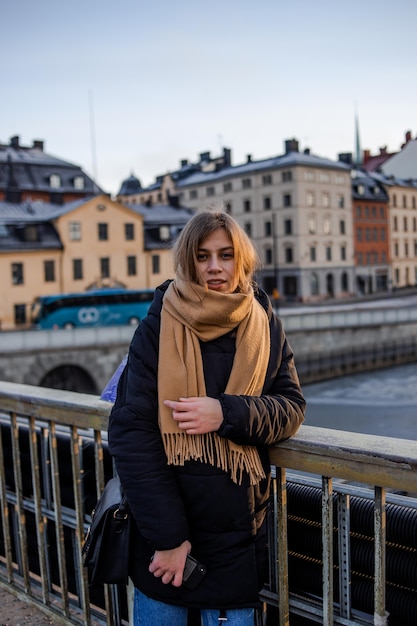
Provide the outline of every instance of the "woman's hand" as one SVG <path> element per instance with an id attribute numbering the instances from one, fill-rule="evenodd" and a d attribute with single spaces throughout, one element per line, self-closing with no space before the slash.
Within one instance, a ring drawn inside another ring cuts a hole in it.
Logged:
<path id="1" fill-rule="evenodd" d="M 207 397 L 200 397 L 180 398 L 179 401 L 165 400 L 163 404 L 172 409 L 172 416 L 174 420 L 178 422 L 178 426 L 190 435 L 203 434 L 214 432 L 218 430 L 223 421 L 223 415 L 221 405 L 218 399 Z"/>
<path id="2" fill-rule="evenodd" d="M 155 577 L 161 577 L 163 584 L 171 584 L 176 587 L 181 586 L 182 582 L 185 563 L 187 556 L 191 551 L 191 543 L 187 540 L 178 547 L 174 549 L 161 551 L 155 551 L 149 566 L 149 571 L 154 574 Z"/>

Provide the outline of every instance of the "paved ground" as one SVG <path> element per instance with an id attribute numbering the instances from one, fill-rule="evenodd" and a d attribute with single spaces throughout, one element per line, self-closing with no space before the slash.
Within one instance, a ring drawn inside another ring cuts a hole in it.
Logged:
<path id="1" fill-rule="evenodd" d="M 31 606 L 25 602 L 17 598 L 11 593 L 0 587 L 0 626 L 46 626 L 53 624 L 53 620 L 49 618 L 38 609 Z"/>

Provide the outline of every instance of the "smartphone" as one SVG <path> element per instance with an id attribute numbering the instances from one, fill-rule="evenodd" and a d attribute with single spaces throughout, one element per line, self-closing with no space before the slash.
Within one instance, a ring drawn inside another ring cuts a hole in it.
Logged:
<path id="1" fill-rule="evenodd" d="M 186 561 L 183 576 L 183 580 L 182 585 L 187 588 L 192 590 L 196 588 L 204 578 L 207 572 L 207 568 L 190 555 L 188 555 Z"/>

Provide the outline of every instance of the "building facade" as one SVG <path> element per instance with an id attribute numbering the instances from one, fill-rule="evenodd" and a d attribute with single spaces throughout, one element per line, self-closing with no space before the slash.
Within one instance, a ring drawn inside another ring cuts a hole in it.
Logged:
<path id="1" fill-rule="evenodd" d="M 59 205 L 102 192 L 95 182 L 77 165 L 48 154 L 44 150 L 44 140 L 34 140 L 32 146 L 25 146 L 21 145 L 19 136 L 13 136 L 8 144 L 0 144 L 0 201 L 12 202 L 17 203 L 26 201 L 30 202 L 40 200 Z"/>
<path id="2" fill-rule="evenodd" d="M 311 154 L 308 149 L 300 153 L 297 140 L 287 140 L 285 144 L 285 154 L 277 157 L 254 162 L 250 156 L 245 164 L 236 166 L 228 165 L 215 168 L 211 171 L 201 171 L 193 173 L 177 181 L 177 192 L 181 202 L 194 209 L 201 210 L 210 204 L 224 202 L 228 210 L 252 238 L 258 250 L 263 266 L 258 279 L 267 292 L 293 301 L 311 301 L 334 297 L 345 297 L 355 290 L 354 258 L 352 224 L 350 167 L 343 163 L 321 158 Z"/>
<path id="3" fill-rule="evenodd" d="M 103 193 L 91 198 L 79 200 L 59 206 L 41 201 L 17 203 L 0 202 L 0 273 L 4 290 L 0 305 L 0 320 L 2 330 L 30 326 L 31 306 L 37 296 L 81 292 L 94 288 L 118 286 L 129 289 L 153 288 L 173 275 L 171 252 L 172 241 L 191 216 L 191 211 L 165 206 L 156 206 L 151 209 L 137 206 L 133 208 L 114 201 Z"/>
<path id="4" fill-rule="evenodd" d="M 355 252 L 356 276 L 356 289 L 358 294 L 367 294 L 388 291 L 392 284 L 391 272 L 390 237 L 390 223 L 388 193 L 380 181 L 362 171 L 352 169 L 352 187 L 354 248 Z"/>

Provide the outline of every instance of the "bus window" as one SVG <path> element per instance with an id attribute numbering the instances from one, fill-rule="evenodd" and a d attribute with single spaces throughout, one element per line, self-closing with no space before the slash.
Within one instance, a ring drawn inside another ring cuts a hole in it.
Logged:
<path id="1" fill-rule="evenodd" d="M 154 294 L 153 289 L 139 290 L 107 289 L 75 294 L 63 294 L 39 297 L 32 303 L 31 316 L 32 325 L 40 329 L 57 328 L 71 328 L 75 327 L 137 324 L 146 316 Z"/>

